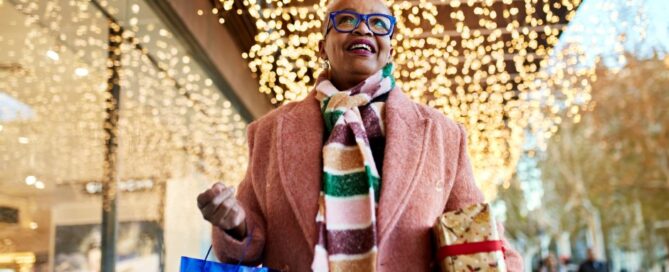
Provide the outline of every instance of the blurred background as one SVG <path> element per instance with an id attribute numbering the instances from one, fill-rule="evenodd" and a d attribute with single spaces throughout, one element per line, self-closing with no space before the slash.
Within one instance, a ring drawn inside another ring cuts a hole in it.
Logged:
<path id="1" fill-rule="evenodd" d="M 203 257 L 209 247 L 211 227 L 200 217 L 195 196 L 216 180 L 235 186 L 242 180 L 247 165 L 246 125 L 280 105 L 305 98 L 322 67 L 316 53 L 326 0 L 0 0 L 0 267 L 0 271 L 178 271 L 180 256 Z M 394 37 L 396 78 L 411 99 L 435 108 L 467 127 L 470 153 L 478 184 L 493 207 L 497 218 L 505 224 L 508 238 L 522 254 L 527 271 L 576 271 L 580 262 L 596 259 L 611 271 L 669 271 L 669 56 L 669 0 L 407 0 L 388 2 L 399 23 Z"/>

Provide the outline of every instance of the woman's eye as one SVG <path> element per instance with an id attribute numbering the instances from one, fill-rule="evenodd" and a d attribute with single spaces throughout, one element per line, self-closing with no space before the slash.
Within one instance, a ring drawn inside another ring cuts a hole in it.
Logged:
<path id="1" fill-rule="evenodd" d="M 384 29 L 387 29 L 387 25 L 383 20 L 377 19 L 378 20 L 374 20 L 373 23 L 374 26 Z"/>
<path id="2" fill-rule="evenodd" d="M 348 16 L 349 17 L 345 17 L 340 20 L 340 24 L 354 24 L 355 22 L 355 18 Z"/>

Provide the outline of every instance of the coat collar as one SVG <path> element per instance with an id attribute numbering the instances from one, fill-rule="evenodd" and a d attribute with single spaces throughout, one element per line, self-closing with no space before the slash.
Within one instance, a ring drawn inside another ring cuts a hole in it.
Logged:
<path id="1" fill-rule="evenodd" d="M 316 242 L 317 236 L 315 220 L 318 207 L 318 199 L 321 187 L 322 169 L 322 152 L 321 148 L 324 140 L 324 126 L 319 103 L 315 97 L 314 90 L 308 96 L 279 118 L 277 138 L 278 165 L 281 181 L 288 200 L 301 228 L 307 242 L 312 250 Z M 380 245 L 385 240 L 399 219 L 415 187 L 416 175 L 420 169 L 431 121 L 422 117 L 416 106 L 398 87 L 389 93 L 385 108 L 385 123 L 386 143 L 381 183 L 381 195 L 377 217 Z"/>

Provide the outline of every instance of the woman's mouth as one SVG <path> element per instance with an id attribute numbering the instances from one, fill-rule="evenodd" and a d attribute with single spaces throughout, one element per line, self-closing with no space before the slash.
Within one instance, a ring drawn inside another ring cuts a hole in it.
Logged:
<path id="1" fill-rule="evenodd" d="M 347 51 L 351 52 L 356 55 L 367 56 L 368 56 L 372 55 L 376 53 L 376 49 L 374 45 L 369 41 L 362 39 L 358 39 L 349 43 L 348 48 L 347 46 Z"/>

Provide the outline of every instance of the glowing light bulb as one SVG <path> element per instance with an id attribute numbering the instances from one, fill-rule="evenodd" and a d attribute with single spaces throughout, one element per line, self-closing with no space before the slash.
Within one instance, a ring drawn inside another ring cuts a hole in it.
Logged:
<path id="1" fill-rule="evenodd" d="M 53 59 L 51 60 L 57 61 L 61 58 L 60 57 L 58 53 L 52 50 L 48 50 L 46 54 L 48 58 Z"/>
<path id="2" fill-rule="evenodd" d="M 89 70 L 86 68 L 80 67 L 75 69 L 75 74 L 80 77 L 83 77 L 88 75 L 89 74 Z"/>
<path id="3" fill-rule="evenodd" d="M 35 176 L 27 176 L 25 179 L 26 186 L 27 185 L 31 186 L 34 185 L 36 183 L 37 179 Z"/>
<path id="4" fill-rule="evenodd" d="M 30 141 L 28 137 L 26 137 L 20 136 L 22 137 L 18 137 L 18 142 L 21 144 L 28 144 Z"/>

